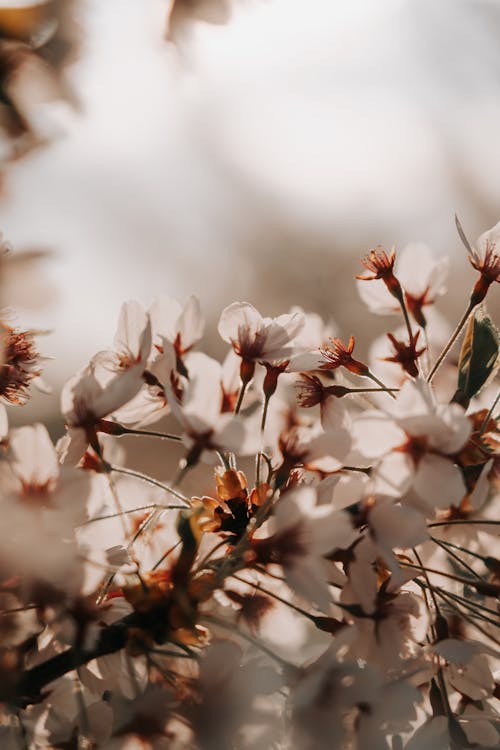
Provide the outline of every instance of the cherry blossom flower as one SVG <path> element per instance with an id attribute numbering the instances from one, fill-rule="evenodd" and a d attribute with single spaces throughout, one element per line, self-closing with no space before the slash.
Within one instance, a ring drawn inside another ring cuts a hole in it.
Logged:
<path id="1" fill-rule="evenodd" d="M 417 341 L 421 332 L 417 330 L 417 333 L 411 337 L 410 342 L 407 344 L 403 341 L 398 340 L 393 334 L 389 333 L 387 335 L 392 345 L 394 351 L 393 355 L 385 358 L 386 361 L 398 363 L 410 376 L 417 377 L 419 373 L 417 364 L 417 360 L 426 349 L 425 346 L 417 350 Z"/>
<path id="2" fill-rule="evenodd" d="M 291 704 L 294 733 L 293 746 L 305 750 L 350 746 L 353 741 L 358 748 L 370 747 L 376 750 L 388 749 L 388 735 L 407 732 L 416 717 L 416 705 L 422 700 L 416 689 L 403 681 L 388 679 L 377 669 L 346 658 L 345 650 L 349 648 L 350 635 L 344 631 L 334 641 L 331 647 L 306 669 L 292 692 Z"/>
<path id="3" fill-rule="evenodd" d="M 325 580 L 325 565 L 323 556 L 339 547 L 349 547 L 356 535 L 347 514 L 324 505 L 316 505 L 316 494 L 313 488 L 302 487 L 286 493 L 277 505 L 270 527 L 271 537 L 253 540 L 253 551 L 258 561 L 262 563 L 272 562 L 281 565 L 288 585 L 301 596 L 325 609 L 331 601 L 331 595 Z"/>
<path id="4" fill-rule="evenodd" d="M 352 353 L 354 348 L 355 340 L 352 335 L 346 347 L 340 339 L 336 338 L 330 339 L 330 343 L 320 349 L 322 360 L 319 369 L 326 370 L 332 370 L 343 367 L 356 374 L 361 375 L 367 375 L 369 371 L 367 365 L 353 358 Z"/>
<path id="5" fill-rule="evenodd" d="M 471 265 L 481 274 L 475 285 L 471 297 L 471 304 L 476 305 L 483 301 L 491 284 L 500 281 L 500 253 L 496 246 L 500 241 L 500 222 L 493 227 L 482 234 L 478 239 L 476 245 L 476 249 L 471 248 L 467 241 L 467 245 L 469 252 L 469 260 Z M 458 223 L 460 233 L 464 238 L 463 231 Z"/>
<path id="6" fill-rule="evenodd" d="M 372 476 L 375 491 L 395 497 L 405 497 L 411 488 L 412 495 L 405 498 L 429 514 L 436 508 L 444 509 L 452 505 L 458 505 L 466 493 L 466 486 L 461 472 L 453 457 L 466 443 L 471 431 L 471 424 L 461 407 L 456 404 L 442 405 L 436 403 L 430 386 L 422 380 L 408 381 L 399 393 L 391 411 L 366 413 L 352 424 L 358 440 L 354 442 L 362 454 L 369 458 L 378 458 Z"/>
<path id="7" fill-rule="evenodd" d="M 183 441 L 190 451 L 194 462 L 206 451 L 223 451 L 228 450 L 243 454 L 256 451 L 257 447 L 254 443 L 248 444 L 249 434 L 247 425 L 231 413 L 222 412 L 223 403 L 222 376 L 221 365 L 215 360 L 202 353 L 195 352 L 189 356 L 188 365 L 190 376 L 182 396 L 182 403 L 178 400 L 169 385 L 165 386 L 172 413 L 183 428 Z"/>
<path id="8" fill-rule="evenodd" d="M 74 457 L 81 457 L 89 441 L 96 445 L 94 436 L 96 424 L 98 420 L 111 414 L 133 399 L 142 387 L 144 373 L 151 346 L 151 327 L 149 317 L 137 302 L 129 302 L 122 306 L 113 349 L 97 353 L 88 365 L 70 379 L 63 388 L 61 396 L 61 408 L 68 429 L 66 442 L 61 445 L 62 454 L 69 460 Z"/>
<path id="9" fill-rule="evenodd" d="M 410 243 L 399 253 L 396 262 L 395 273 L 402 287 L 406 306 L 418 325 L 425 327 L 427 323 L 427 313 L 423 310 L 433 304 L 437 298 L 446 292 L 446 280 L 449 268 L 449 258 L 445 257 L 437 258 L 429 247 L 421 243 Z M 399 313 L 401 308 L 399 303 L 389 291 L 382 278 L 375 279 L 369 284 L 365 284 L 363 279 L 358 278 L 357 287 L 360 297 L 372 313 L 383 315 Z"/>
<path id="10" fill-rule="evenodd" d="M 263 318 L 252 304 L 244 302 L 235 302 L 224 309 L 219 319 L 218 330 L 221 338 L 231 344 L 235 353 L 241 358 L 240 375 L 243 384 L 235 411 L 239 411 L 246 387 L 254 375 L 256 363 L 275 365 L 282 364 L 285 368 L 290 360 L 298 351 L 293 341 L 303 328 L 305 323 L 304 314 L 297 312 L 282 315 L 275 318 Z"/>
<path id="11" fill-rule="evenodd" d="M 75 525 L 84 521 L 87 515 L 87 502 L 90 492 L 90 478 L 85 472 L 69 467 L 60 467 L 56 451 L 44 426 L 37 424 L 12 430 L 9 435 L 9 454 L 0 464 L 0 478 L 2 489 L 0 500 L 4 520 L 10 530 L 2 546 L 1 560 L 4 573 L 24 572 L 30 581 L 41 578 L 55 586 L 79 588 L 80 579 L 76 572 L 78 568 L 78 560 L 73 540 Z M 74 581 L 68 575 L 71 569 L 74 575 Z"/>
<path id="12" fill-rule="evenodd" d="M 199 301 L 195 296 L 191 296 L 183 306 L 176 300 L 166 295 L 159 295 L 152 304 L 149 311 L 151 319 L 153 342 L 156 349 L 161 353 L 169 346 L 173 347 L 175 354 L 178 369 L 181 374 L 186 374 L 183 358 L 199 341 L 203 334 L 205 323 L 202 315 Z"/>
<path id="13" fill-rule="evenodd" d="M 297 312 L 282 315 L 276 318 L 263 318 L 257 310 L 249 303 L 236 302 L 223 309 L 219 322 L 218 328 L 221 338 L 231 344 L 235 352 L 245 361 L 251 362 L 262 361 L 271 363 L 288 358 L 295 352 L 291 343 L 305 325 L 304 314 Z"/>

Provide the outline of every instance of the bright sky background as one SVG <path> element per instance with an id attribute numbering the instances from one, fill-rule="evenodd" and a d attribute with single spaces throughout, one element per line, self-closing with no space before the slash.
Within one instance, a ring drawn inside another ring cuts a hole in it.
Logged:
<path id="1" fill-rule="evenodd" d="M 0 226 L 15 248 L 35 244 L 53 248 L 57 254 L 46 270 L 62 291 L 52 307 L 37 315 L 36 325 L 55 330 L 43 347 L 58 358 L 58 366 L 48 370 L 66 376 L 111 339 L 122 300 L 134 297 L 146 304 L 161 290 L 182 298 L 197 292 L 206 307 L 223 305 L 217 295 L 229 279 L 237 299 L 244 267 L 236 259 L 250 248 L 257 229 L 272 221 L 287 227 L 287 233 L 334 240 L 359 256 L 378 241 L 391 245 L 421 238 L 442 251 L 461 253 L 454 231 L 453 213 L 459 211 L 473 238 L 500 218 L 499 142 L 500 106 L 500 66 L 498 10 L 494 2 L 383 0 L 351 0 L 347 3 L 319 0 L 243 0 L 230 25 L 218 28 L 199 23 L 180 52 L 163 40 L 167 2 L 157 0 L 82 0 L 84 39 L 81 60 L 68 72 L 83 106 L 74 114 L 61 105 L 47 115 L 63 134 L 51 147 L 15 165 L 10 173 L 7 196 L 0 205 Z M 33 313 L 22 313 L 21 319 L 32 325 Z"/>

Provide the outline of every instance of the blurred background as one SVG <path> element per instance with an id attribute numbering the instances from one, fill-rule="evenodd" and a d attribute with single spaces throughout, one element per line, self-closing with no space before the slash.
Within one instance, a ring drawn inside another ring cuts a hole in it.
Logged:
<path id="1" fill-rule="evenodd" d="M 383 331 L 385 320 L 368 317 L 357 296 L 352 276 L 362 270 L 358 260 L 375 244 L 400 247 L 417 239 L 452 257 L 450 296 L 439 305 L 454 320 L 462 310 L 474 276 L 455 230 L 454 215 L 457 211 L 471 240 L 500 220 L 500 4 L 494 0 L 394 0 L 335 2 L 323 0 L 211 0 L 172 3 L 167 0 L 0 0 L 0 75 L 15 68 L 0 104 L 13 100 L 23 116 L 15 120 L 14 134 L 0 133 L 0 230 L 17 251 L 51 251 L 37 266 L 29 283 L 23 277 L 11 301 L 18 324 L 53 331 L 39 342 L 43 352 L 56 358 L 46 366 L 46 379 L 54 387 L 54 396 L 36 396 L 26 409 L 9 411 L 13 422 L 47 418 L 60 433 L 57 397 L 61 384 L 95 352 L 111 343 L 121 302 L 134 297 L 147 306 L 160 291 L 181 299 L 198 294 L 209 322 L 208 351 L 218 354 L 225 350 L 214 331 L 222 307 L 238 298 L 252 301 L 265 315 L 285 312 L 293 303 L 335 319 L 343 335 L 357 334 L 361 358 L 373 333 Z M 11 9 L 41 9 L 48 14 L 26 33 L 37 54 L 25 59 L 15 46 L 20 34 Z M 24 132 L 28 118 L 33 132 Z"/>

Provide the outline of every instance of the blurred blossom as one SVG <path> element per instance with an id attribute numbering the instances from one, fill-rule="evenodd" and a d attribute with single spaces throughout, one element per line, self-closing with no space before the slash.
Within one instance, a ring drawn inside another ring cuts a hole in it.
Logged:
<path id="1" fill-rule="evenodd" d="M 390 0 L 375 4 L 360 0 L 347 5 L 318 0 L 305 4 L 300 0 L 211 0 L 138 3 L 133 0 L 83 1 L 38 4 L 36 18 L 45 18 L 43 43 L 29 50 L 60 81 L 64 63 L 63 95 L 70 88 L 82 106 L 77 114 L 59 103 L 50 105 L 47 117 L 61 132 L 60 138 L 14 165 L 6 178 L 0 216 L 2 228 L 17 246 L 52 248 L 59 256 L 51 277 L 61 290 L 59 304 L 45 313 L 40 325 L 53 331 L 51 353 L 64 356 L 65 370 L 53 374 L 63 379 L 92 352 L 97 336 L 104 347 L 123 298 L 134 297 L 146 304 L 156 295 L 198 296 L 208 321 L 213 321 L 233 298 L 248 299 L 265 315 L 274 315 L 293 304 L 334 317 L 341 333 L 347 319 L 360 322 L 365 314 L 348 285 L 339 282 L 344 273 L 358 273 L 356 258 L 378 243 L 399 247 L 416 240 L 430 244 L 438 260 L 445 250 L 452 255 L 448 309 L 457 307 L 466 261 L 451 219 L 457 210 L 475 237 L 481 227 L 493 225 L 500 196 L 496 171 L 500 55 L 496 43 L 500 12 L 494 4 L 457 2 L 403 4 Z M 369 330 L 359 333 L 359 346 L 365 346 Z"/>

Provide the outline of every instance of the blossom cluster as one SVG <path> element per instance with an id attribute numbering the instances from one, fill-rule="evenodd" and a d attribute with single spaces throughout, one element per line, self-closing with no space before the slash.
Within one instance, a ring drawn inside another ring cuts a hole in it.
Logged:
<path id="1" fill-rule="evenodd" d="M 147 309 L 134 300 L 123 304 L 112 346 L 98 353 L 64 385 L 60 398 L 66 433 L 54 444 L 44 424 L 9 427 L 8 412 L 25 404 L 44 367 L 35 334 L 3 321 L 0 385 L 0 499 L 4 532 L 0 549 L 0 747 L 5 748 L 98 748 L 104 750 L 164 749 L 429 750 L 500 747 L 500 611 L 498 382 L 499 337 L 484 302 L 500 275 L 500 224 L 480 237 L 473 249 L 457 220 L 475 274 L 465 312 L 454 332 L 434 305 L 446 291 L 448 261 L 422 245 L 408 245 L 401 253 L 376 247 L 362 261 L 365 271 L 357 277 L 358 292 L 372 313 L 398 315 L 401 324 L 373 343 L 366 358 L 356 352 L 353 333 L 343 338 L 317 315 L 296 308 L 275 318 L 263 317 L 250 302 L 235 302 L 222 310 L 217 329 L 228 350 L 222 363 L 200 350 L 205 321 L 195 296 L 183 304 L 161 295 Z M 178 465 L 171 478 L 161 464 L 154 477 L 133 468 L 134 447 L 159 441 L 165 465 Z M 188 479 L 198 484 L 195 496 L 184 489 Z"/>

